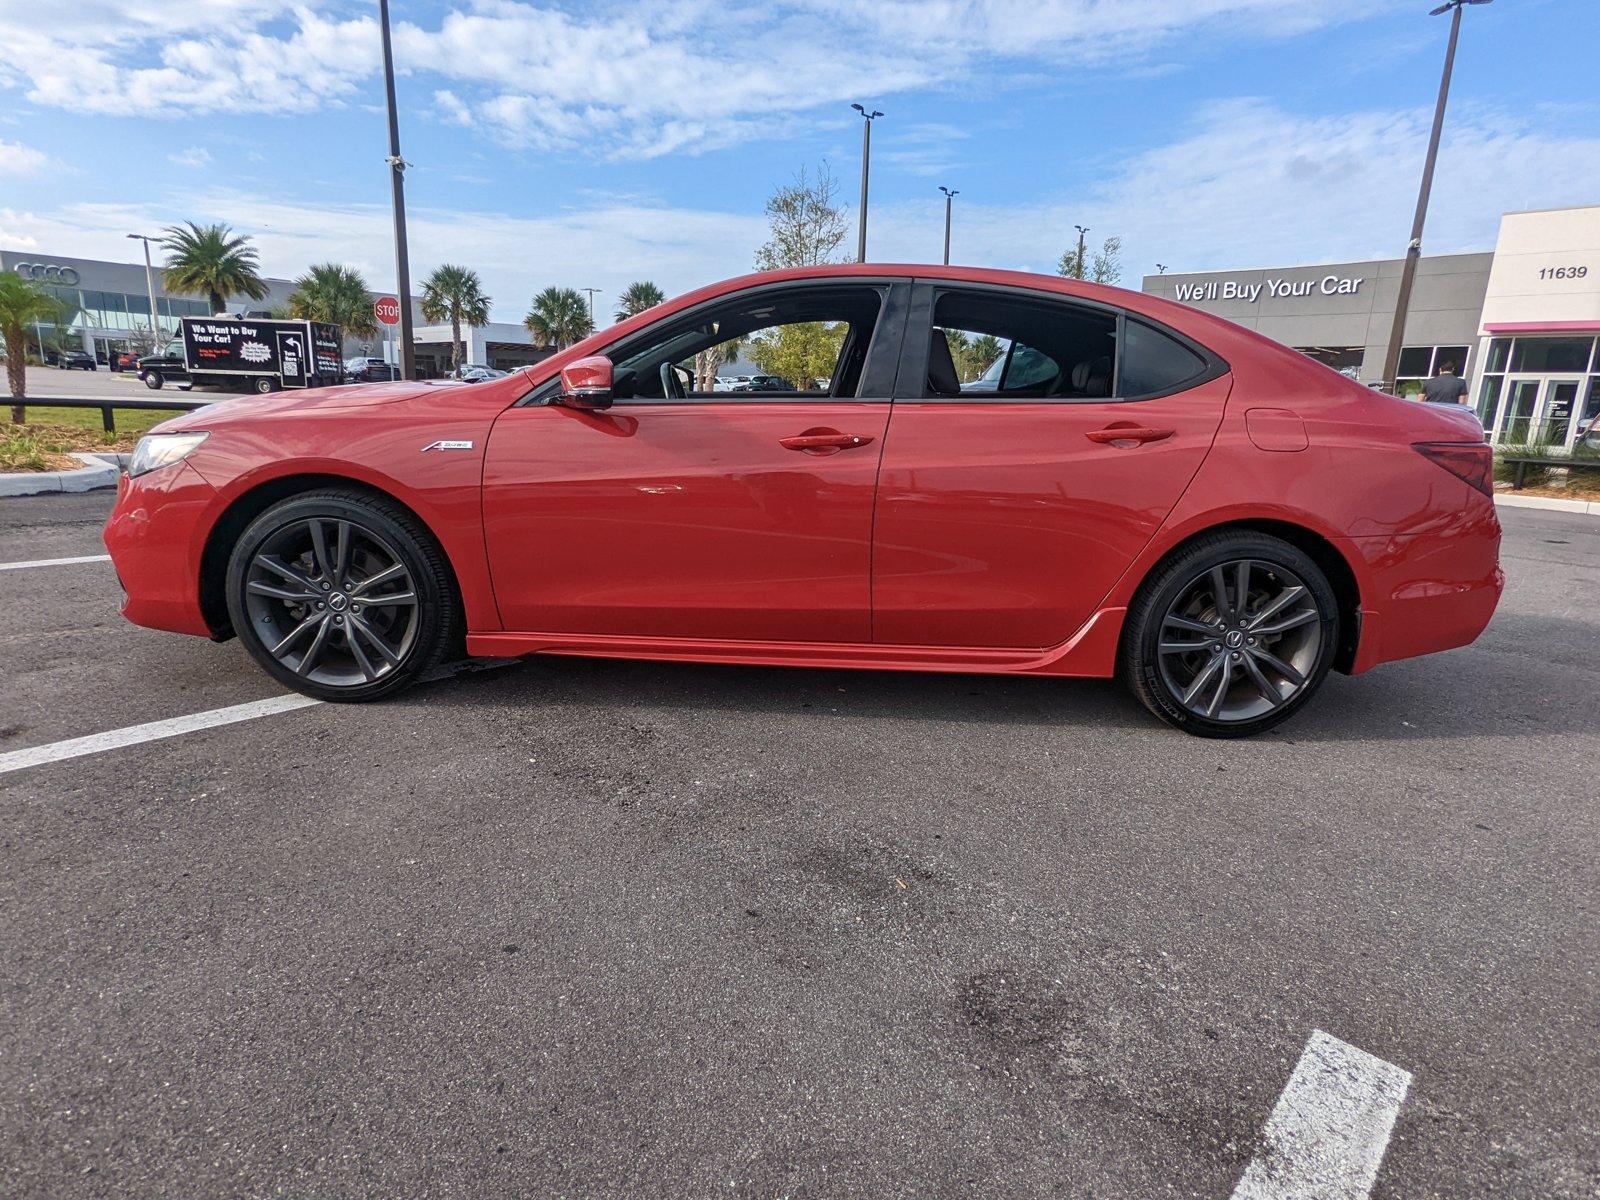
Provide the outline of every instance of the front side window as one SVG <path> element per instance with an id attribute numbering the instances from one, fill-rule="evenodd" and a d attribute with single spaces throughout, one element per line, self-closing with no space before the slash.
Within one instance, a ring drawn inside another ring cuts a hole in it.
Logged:
<path id="1" fill-rule="evenodd" d="M 851 284 L 836 286 L 812 286 L 783 291 L 766 290 L 741 296 L 654 330 L 614 351 L 614 394 L 617 400 L 658 401 L 713 399 L 723 402 L 857 396 L 884 295 L 879 286 Z"/>

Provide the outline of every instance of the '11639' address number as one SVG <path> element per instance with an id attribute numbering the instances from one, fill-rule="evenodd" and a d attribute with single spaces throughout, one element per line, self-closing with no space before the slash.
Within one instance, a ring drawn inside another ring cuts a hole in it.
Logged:
<path id="1" fill-rule="evenodd" d="M 1541 280 L 1583 279 L 1589 274 L 1589 268 L 1585 265 L 1554 267 L 1541 269 L 1539 275 Z"/>

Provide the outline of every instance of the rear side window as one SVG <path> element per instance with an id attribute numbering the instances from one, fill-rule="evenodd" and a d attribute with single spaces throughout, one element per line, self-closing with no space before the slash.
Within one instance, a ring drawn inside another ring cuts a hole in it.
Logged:
<path id="1" fill-rule="evenodd" d="M 1134 319 L 1125 321 L 1118 391 L 1119 397 L 1129 399 L 1177 391 L 1206 371 L 1207 364 L 1203 358 L 1175 339 Z"/>
<path id="2" fill-rule="evenodd" d="M 1109 397 L 1112 389 L 1117 320 L 1111 313 L 1050 300 L 1018 297 L 986 291 L 945 290 L 937 295 L 924 396 L 933 397 L 976 395 L 1016 399 L 1088 399 Z"/>

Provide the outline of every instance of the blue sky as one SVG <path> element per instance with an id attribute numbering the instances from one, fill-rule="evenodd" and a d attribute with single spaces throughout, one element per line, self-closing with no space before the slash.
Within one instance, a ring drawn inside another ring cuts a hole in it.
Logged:
<path id="1" fill-rule="evenodd" d="M 927 0 L 802 0 L 758 5 L 697 0 L 554 4 L 529 0 L 394 0 L 414 269 L 454 260 L 481 270 L 502 319 L 519 319 L 532 292 L 548 284 L 602 287 L 601 307 L 632 279 L 653 278 L 670 293 L 747 269 L 763 236 L 762 201 L 799 168 L 828 164 L 853 217 L 859 165 L 858 99 L 887 113 L 875 128 L 871 258 L 936 261 L 942 233 L 941 183 L 956 188 L 955 261 L 1049 271 L 1079 224 L 1123 238 L 1125 285 L 1161 262 L 1178 271 L 1396 255 L 1404 247 L 1449 18 L 1429 18 L 1430 0 Z M 191 219 L 227 222 L 257 238 L 266 272 L 287 277 L 329 258 L 359 266 L 376 288 L 393 282 L 375 0 L 79 0 L 61 10 L 29 0 L 0 1 L 0 247 L 130 260 L 124 233 Z M 1426 252 L 1491 248 L 1502 210 L 1600 202 L 1600 85 L 1589 66 L 1600 39 L 1600 5 L 1590 0 L 1503 0 L 1468 10 Z"/>

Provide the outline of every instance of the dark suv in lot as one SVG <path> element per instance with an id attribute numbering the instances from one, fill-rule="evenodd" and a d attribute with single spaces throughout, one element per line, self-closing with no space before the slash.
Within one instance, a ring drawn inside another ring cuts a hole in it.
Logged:
<path id="1" fill-rule="evenodd" d="M 350 382 L 387 382 L 397 380 L 399 376 L 398 369 L 380 358 L 366 357 L 355 357 L 345 361 L 346 380 Z"/>
<path id="2" fill-rule="evenodd" d="M 97 370 L 98 365 L 94 356 L 80 349 L 60 351 L 54 357 L 54 365 L 62 370 L 83 369 L 92 371 Z"/>

